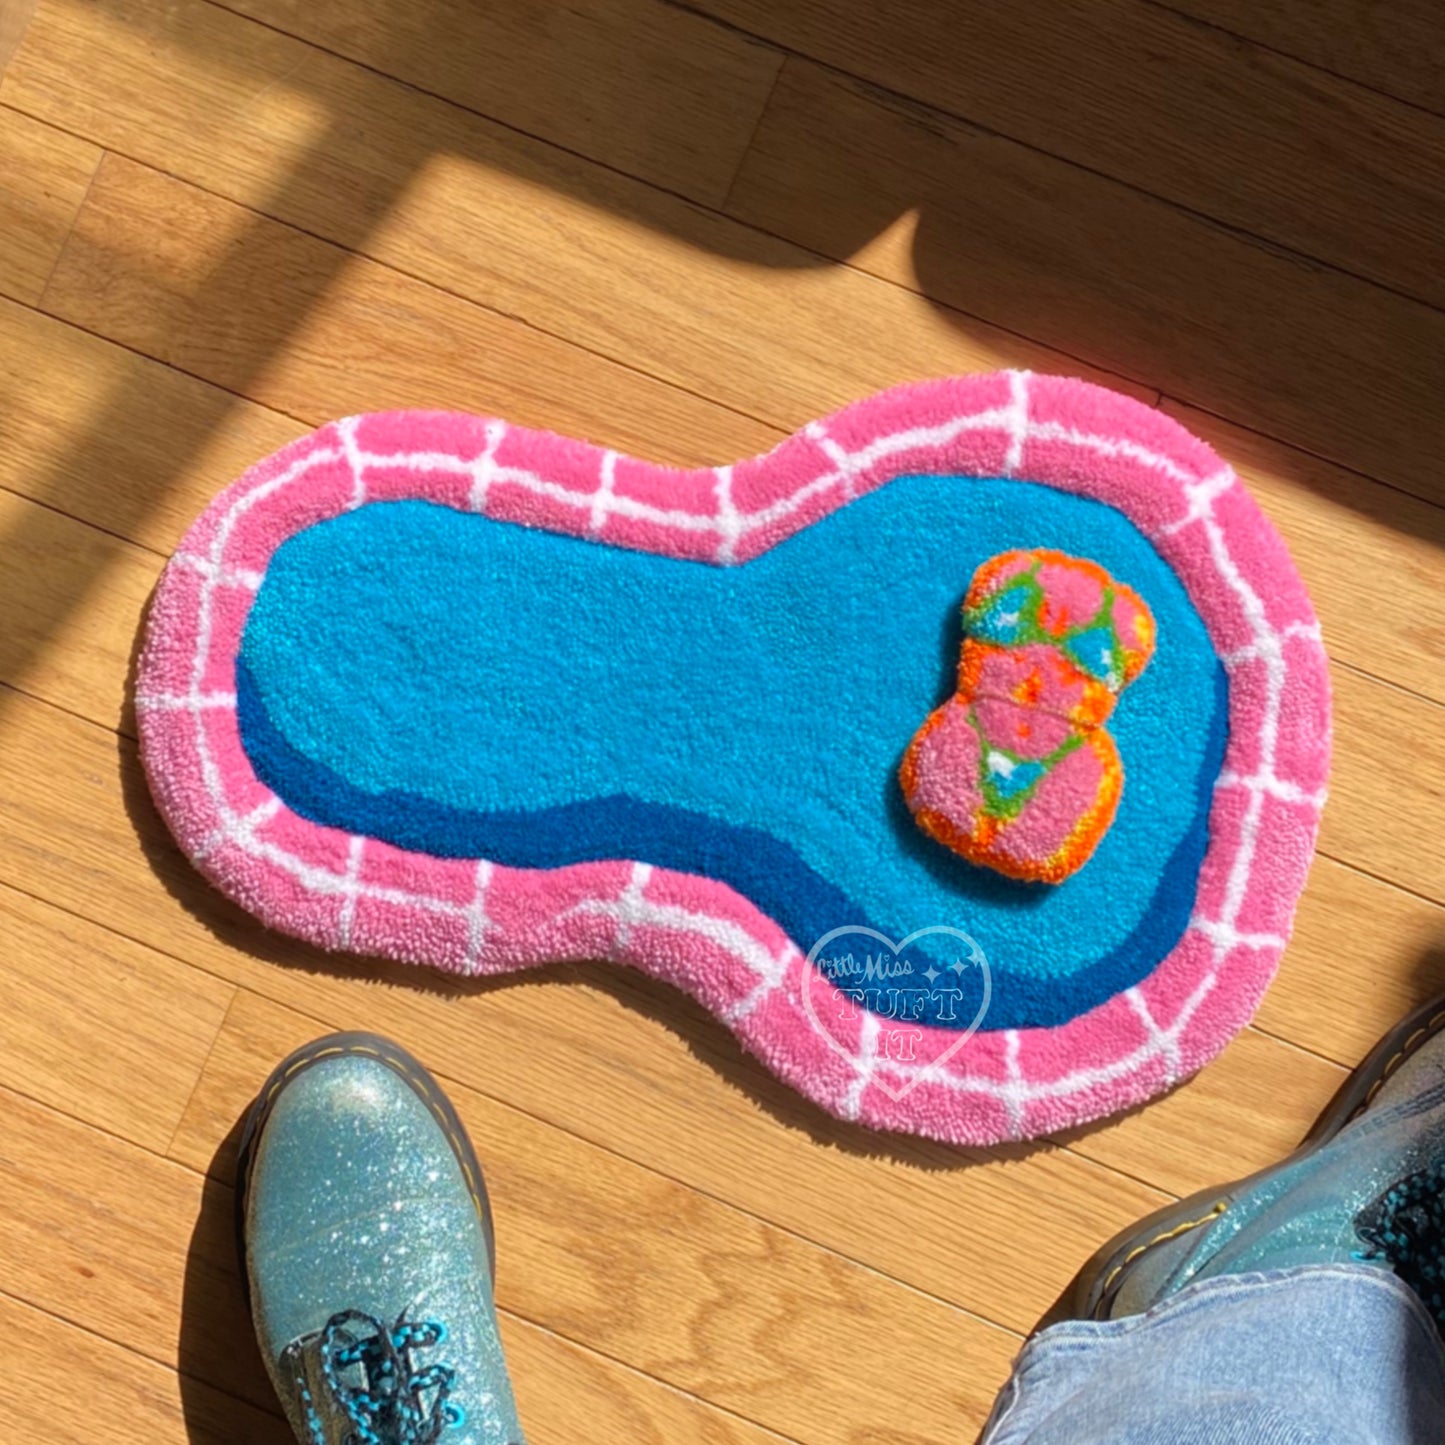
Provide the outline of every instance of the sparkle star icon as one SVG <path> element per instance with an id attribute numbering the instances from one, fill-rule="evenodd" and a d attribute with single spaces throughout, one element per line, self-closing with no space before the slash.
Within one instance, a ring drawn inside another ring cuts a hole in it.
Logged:
<path id="1" fill-rule="evenodd" d="M 930 964 L 928 968 L 924 970 L 923 976 L 927 979 L 931 986 L 941 974 L 940 971 L 935 968 Z"/>
<path id="2" fill-rule="evenodd" d="M 956 957 L 949 966 L 949 970 L 961 975 L 967 966 L 963 960 Z"/>

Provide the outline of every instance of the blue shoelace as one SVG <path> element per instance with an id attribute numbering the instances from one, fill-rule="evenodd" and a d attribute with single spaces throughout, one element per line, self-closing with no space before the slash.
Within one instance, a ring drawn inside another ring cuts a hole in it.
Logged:
<path id="1" fill-rule="evenodd" d="M 1357 1231 L 1370 1247 L 1373 1256 L 1387 1260 L 1397 1275 L 1417 1293 L 1441 1330 L 1445 1334 L 1445 1165 L 1438 1165 L 1412 1175 L 1396 1184 L 1356 1221 Z"/>
<path id="2" fill-rule="evenodd" d="M 444 1325 L 434 1320 L 407 1321 L 404 1314 L 391 1326 L 361 1311 L 349 1310 L 333 1315 L 322 1332 L 320 1344 L 322 1371 L 335 1401 L 354 1426 L 346 1445 L 433 1445 L 449 1427 L 459 1426 L 466 1419 L 463 1409 L 449 1399 L 455 1371 L 442 1363 L 417 1366 L 412 1353 L 442 1346 L 448 1336 Z M 324 1445 L 316 1419 L 311 1424 L 315 1445 Z"/>

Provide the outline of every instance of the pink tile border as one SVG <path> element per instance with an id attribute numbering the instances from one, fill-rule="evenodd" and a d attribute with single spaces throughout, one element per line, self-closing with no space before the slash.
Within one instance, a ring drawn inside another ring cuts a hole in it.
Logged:
<path id="1" fill-rule="evenodd" d="M 703 1002 L 779 1075 L 830 1112 L 873 1125 L 976 1146 L 1055 1131 L 1112 1113 L 1153 1096 L 1212 1058 L 1248 1019 L 1275 969 L 1312 854 L 1331 742 L 1328 683 L 1317 621 L 1282 542 L 1226 465 L 1172 419 L 1134 400 L 1077 380 L 1007 372 L 906 385 L 868 398 L 800 431 L 765 456 L 713 469 L 680 472 L 490 418 L 409 411 L 351 418 L 327 426 L 256 465 L 198 518 L 158 583 L 139 672 L 137 701 L 145 766 L 159 807 L 185 852 L 218 888 L 272 926 L 328 948 L 383 955 L 466 974 L 494 974 L 561 959 L 611 958 L 669 980 Z M 1148 536 L 1188 589 L 1231 676 L 1231 739 L 1217 789 L 1193 920 L 1179 944 L 1140 985 L 1062 1027 L 981 1034 L 947 1055 L 943 1033 L 911 1064 L 880 1056 L 870 1018 L 840 999 L 842 1046 L 824 1036 L 802 1003 L 805 960 L 797 943 L 741 896 L 715 881 L 624 860 L 539 871 L 432 858 L 318 826 L 293 813 L 257 779 L 238 739 L 232 669 L 247 614 L 272 551 L 292 533 L 372 499 L 413 496 L 626 546 L 731 565 L 744 562 L 862 493 L 916 471 L 1017 477 L 1094 497 L 1122 511 Z"/>

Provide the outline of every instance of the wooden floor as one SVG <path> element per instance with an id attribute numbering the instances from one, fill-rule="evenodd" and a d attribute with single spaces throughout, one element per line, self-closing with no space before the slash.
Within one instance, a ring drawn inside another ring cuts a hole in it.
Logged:
<path id="1" fill-rule="evenodd" d="M 1260 1165 L 1292 1142 L 1376 1032 L 1445 979 L 1445 25 L 1436 0 L 1042 0 L 1030 5 L 828 0 L 41 0 L 0 85 L 0 1324 L 0 1435 L 51 1442 L 279 1442 L 287 1438 L 244 1323 L 231 1246 L 234 1120 L 280 1053 L 332 1026 L 391 1032 L 446 1079 L 490 1172 L 500 1230 L 503 1329 L 532 1442 L 915 1445 L 972 1439 L 1023 1332 L 1101 1238 L 1168 1198 Z M 836 1125 L 773 1082 L 688 1001 L 598 965 L 477 989 L 390 967 L 335 962 L 264 932 L 202 885 L 158 824 L 137 765 L 127 682 L 140 618 L 163 559 L 206 500 L 251 461 L 332 415 L 410 404 L 484 410 L 667 461 L 718 462 L 763 448 L 816 413 L 903 378 L 1007 365 L 1084 374 L 1159 403 L 1234 459 L 1289 541 L 1323 618 L 1337 702 L 1335 783 L 1297 933 L 1257 1021 L 1200 1078 L 1133 1116 L 1042 1145 L 970 1153 Z M 0 19 L 2 50 L 32 6 Z"/>

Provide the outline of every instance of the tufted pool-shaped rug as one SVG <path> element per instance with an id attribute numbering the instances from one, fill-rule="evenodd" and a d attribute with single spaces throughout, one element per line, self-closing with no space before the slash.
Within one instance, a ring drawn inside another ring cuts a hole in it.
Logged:
<path id="1" fill-rule="evenodd" d="M 671 981 L 701 1001 L 780 1076 L 836 1115 L 974 1145 L 1050 1132 L 1138 1104 L 1204 1064 L 1247 1022 L 1274 971 L 1311 858 L 1328 768 L 1330 700 L 1318 623 L 1282 543 L 1227 466 L 1167 416 L 1079 380 L 1002 373 L 901 386 L 810 425 L 764 457 L 702 471 L 675 471 L 492 419 L 422 411 L 359 416 L 328 426 L 259 464 L 206 509 L 165 571 L 151 611 L 136 691 L 145 764 L 159 806 L 188 856 L 223 891 L 270 925 L 327 947 L 483 976 L 557 960 L 615 959 Z"/>

